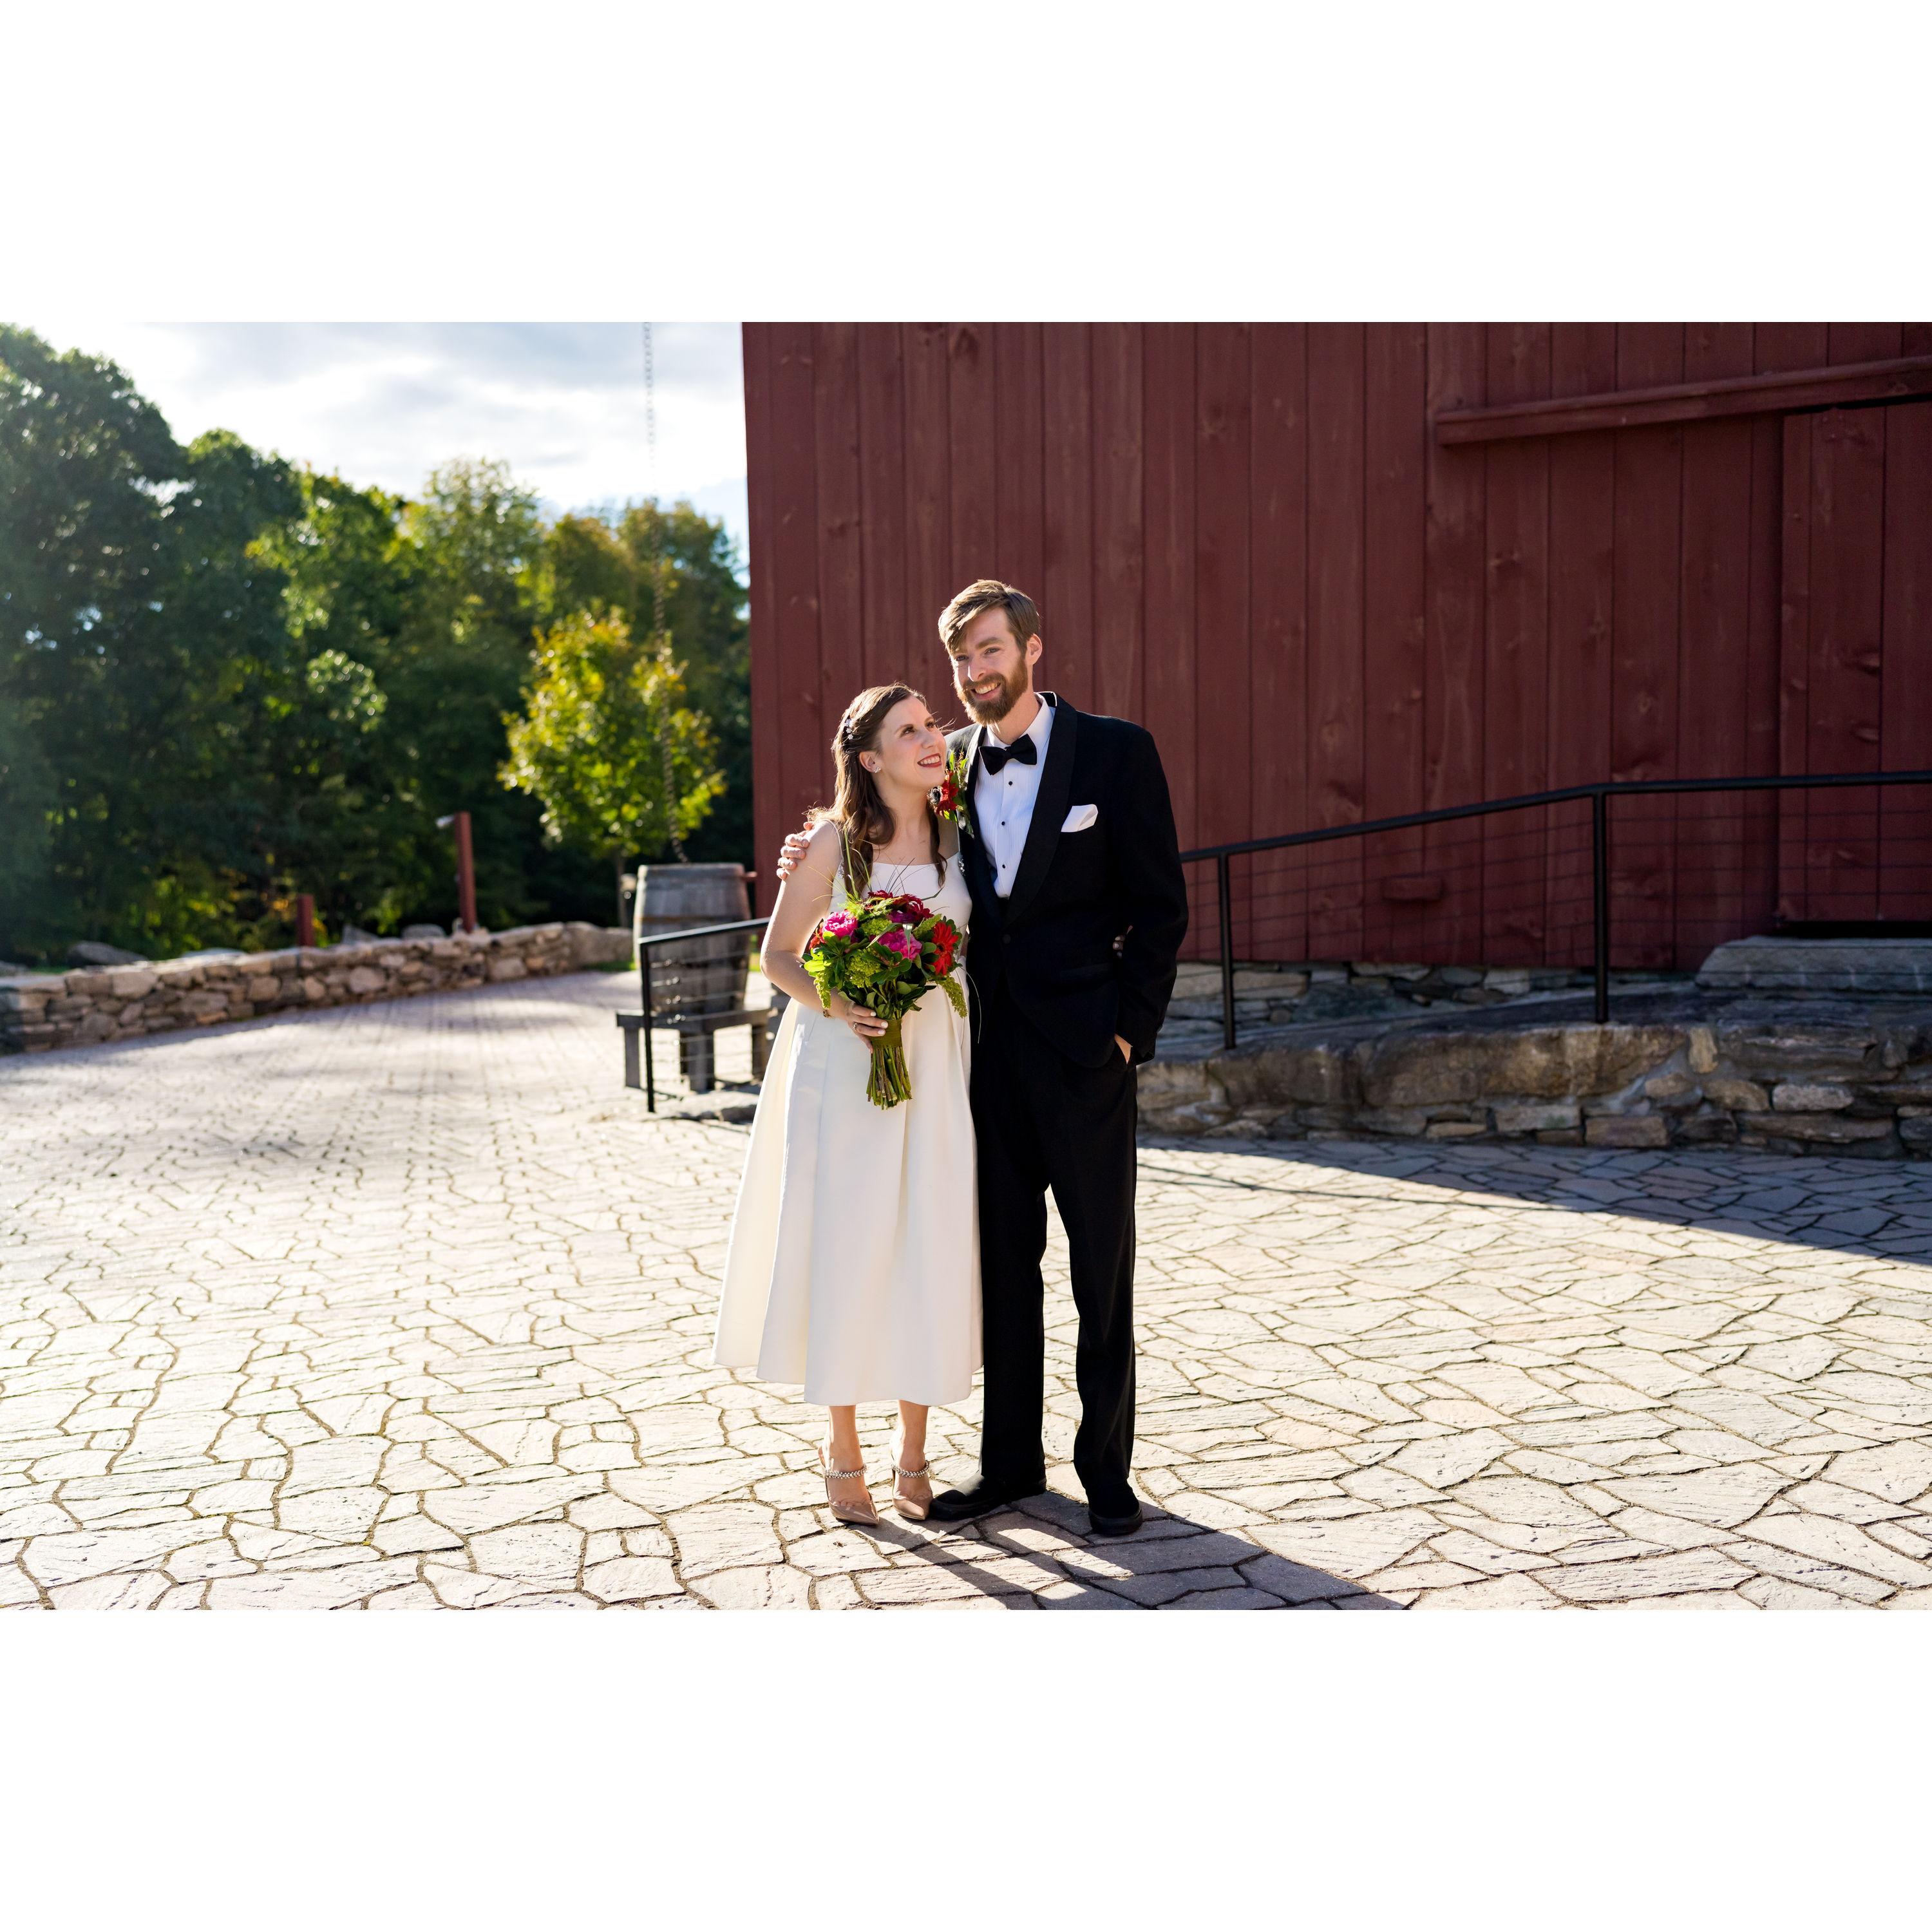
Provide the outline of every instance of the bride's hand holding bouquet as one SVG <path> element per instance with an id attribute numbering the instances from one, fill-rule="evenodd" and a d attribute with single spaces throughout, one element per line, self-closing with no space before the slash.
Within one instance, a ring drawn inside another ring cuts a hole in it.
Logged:
<path id="1" fill-rule="evenodd" d="M 901 1030 L 904 1017 L 932 987 L 940 987 L 962 1018 L 968 1011 L 964 992 L 955 974 L 961 934 L 953 924 L 911 895 L 872 892 L 824 915 L 807 940 L 801 962 L 829 1016 L 838 997 L 884 1022 L 882 1034 L 872 1040 L 867 1098 L 880 1108 L 890 1108 L 911 1096 Z"/>

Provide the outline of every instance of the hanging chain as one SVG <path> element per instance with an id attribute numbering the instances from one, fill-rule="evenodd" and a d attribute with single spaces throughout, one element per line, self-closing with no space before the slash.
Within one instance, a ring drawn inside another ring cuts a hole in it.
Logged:
<path id="1" fill-rule="evenodd" d="M 658 730 L 668 840 L 679 862 L 689 862 L 676 824 L 676 802 L 668 716 L 668 690 L 671 652 L 666 615 L 666 598 L 662 556 L 662 511 L 657 479 L 653 324 L 647 321 L 642 324 L 647 454 L 647 479 L 650 494 L 650 556 L 653 605 L 653 640 L 661 667 L 666 671 L 666 696 L 659 714 Z"/>

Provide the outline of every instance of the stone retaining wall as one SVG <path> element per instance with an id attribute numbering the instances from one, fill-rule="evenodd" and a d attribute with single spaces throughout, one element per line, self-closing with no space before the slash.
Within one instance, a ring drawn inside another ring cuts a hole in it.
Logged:
<path id="1" fill-rule="evenodd" d="M 0 1052 L 34 1052 L 114 1040 L 296 1010 L 348 1004 L 573 971 L 630 956 L 629 933 L 572 922 L 431 940 L 401 940 L 170 962 L 0 979 Z"/>
<path id="2" fill-rule="evenodd" d="M 1732 1144 L 1783 1154 L 1815 1152 L 1876 1157 L 1932 1155 L 1932 1015 L 1924 1001 L 1837 1011 L 1757 1002 L 1736 1004 L 1702 1021 L 1596 1025 L 1582 1022 L 1471 1025 L 1432 1022 L 1354 1037 L 1262 1040 L 1227 1053 L 1155 1060 L 1138 1074 L 1142 1127 L 1159 1134 L 1294 1138 L 1382 1137 L 1532 1141 L 1546 1144 L 1648 1148 Z"/>

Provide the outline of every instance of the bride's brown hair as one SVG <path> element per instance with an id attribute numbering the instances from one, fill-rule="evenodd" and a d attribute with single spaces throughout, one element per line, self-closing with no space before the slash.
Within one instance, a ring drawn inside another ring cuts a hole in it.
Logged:
<path id="1" fill-rule="evenodd" d="M 814 826 L 830 822 L 839 826 L 855 876 L 848 876 L 848 889 L 861 896 L 870 886 L 875 845 L 890 842 L 895 827 L 892 814 L 880 794 L 874 774 L 862 763 L 861 753 L 877 750 L 885 720 L 894 706 L 908 698 L 926 703 L 923 694 L 902 682 L 867 688 L 852 700 L 842 716 L 832 743 L 836 782 L 832 804 L 812 814 Z M 939 848 L 938 821 L 928 803 L 927 817 L 934 861 L 942 883 L 946 862 Z"/>

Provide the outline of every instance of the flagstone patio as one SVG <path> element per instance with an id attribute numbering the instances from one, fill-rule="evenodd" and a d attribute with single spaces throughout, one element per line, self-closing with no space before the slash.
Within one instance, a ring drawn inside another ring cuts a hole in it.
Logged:
<path id="1" fill-rule="evenodd" d="M 1064 1460 L 1048 1497 L 958 1533 L 898 1522 L 863 1534 L 831 1522 L 814 1467 L 820 1414 L 705 1358 L 746 1125 L 674 1102 L 655 1120 L 623 1087 L 612 1008 L 635 996 L 625 978 L 583 974 L 0 1062 L 0 1601 L 21 1607 L 103 1607 L 1806 1608 L 1932 1607 L 1932 1195 L 1916 1166 L 1748 1154 L 1337 1142 L 1148 1143 L 1141 1163 L 1139 1482 L 1158 1511 L 1136 1538 L 1094 1545 Z M 1050 1309 L 1053 1456 L 1072 1442 L 1071 1306 L 1058 1285 Z M 942 1474 L 968 1468 L 977 1405 L 934 1416 Z M 864 1418 L 874 1470 L 886 1466 L 885 1411 Z"/>

